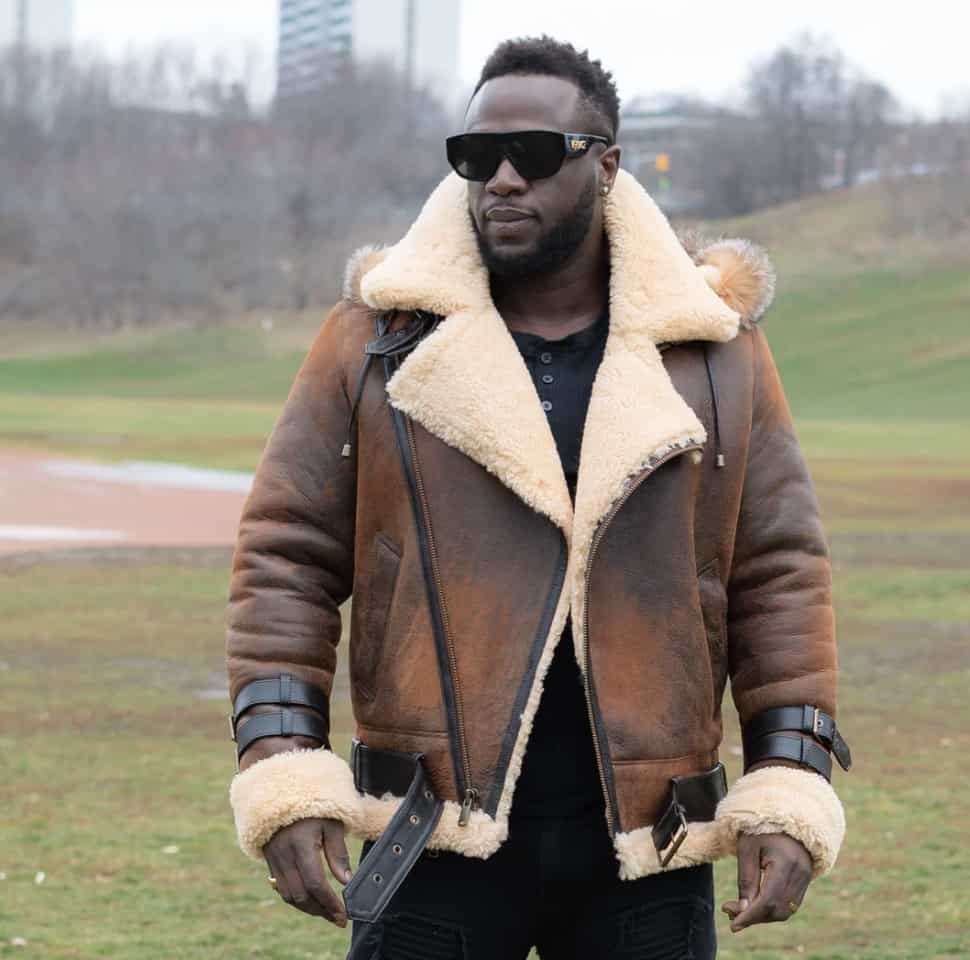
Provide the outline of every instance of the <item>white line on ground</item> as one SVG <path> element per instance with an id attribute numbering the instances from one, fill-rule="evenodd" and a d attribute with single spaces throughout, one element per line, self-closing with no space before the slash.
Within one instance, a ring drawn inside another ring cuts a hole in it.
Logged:
<path id="1" fill-rule="evenodd" d="M 141 486 L 151 486 L 248 493 L 252 483 L 252 473 L 227 471 L 192 467 L 176 463 L 133 461 L 127 461 L 113 465 L 66 460 L 51 460 L 44 463 L 43 468 L 48 474 L 66 477 L 85 478 Z"/>
<path id="2" fill-rule="evenodd" d="M 0 540 L 33 541 L 115 541 L 127 540 L 128 536 L 125 532 L 114 530 L 28 525 L 0 525 Z"/>

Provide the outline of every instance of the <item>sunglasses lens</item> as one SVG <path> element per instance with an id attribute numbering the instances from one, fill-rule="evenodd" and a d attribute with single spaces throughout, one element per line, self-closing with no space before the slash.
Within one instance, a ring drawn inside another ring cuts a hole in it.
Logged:
<path id="1" fill-rule="evenodd" d="M 548 178 L 558 172 L 565 158 L 565 144 L 562 135 L 553 132 L 539 131 L 530 131 L 509 138 L 506 142 L 506 151 L 513 165 L 521 176 L 528 180 Z"/>
<path id="2" fill-rule="evenodd" d="M 528 180 L 536 180 L 552 176 L 560 169 L 566 154 L 563 136 L 555 132 L 543 131 L 528 131 L 517 134 L 464 134 L 448 138 L 446 142 L 448 159 L 451 165 L 459 175 L 466 179 L 478 181 L 487 181 L 495 175 L 503 156 L 507 156 L 521 177 Z"/>
<path id="3" fill-rule="evenodd" d="M 480 134 L 466 134 L 448 138 L 446 142 L 449 163 L 461 177 L 471 180 L 482 181 L 489 180 L 497 170 L 501 157 L 501 146 L 493 136 Z"/>

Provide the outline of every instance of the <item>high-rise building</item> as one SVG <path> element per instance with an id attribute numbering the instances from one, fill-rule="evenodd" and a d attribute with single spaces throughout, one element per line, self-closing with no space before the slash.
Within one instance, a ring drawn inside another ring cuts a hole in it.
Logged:
<path id="1" fill-rule="evenodd" d="M 382 60 L 411 75 L 416 85 L 430 87 L 435 94 L 450 103 L 459 85 L 460 0 L 280 0 L 277 96 L 283 98 L 313 87 L 350 58 L 359 62 Z"/>
<path id="2" fill-rule="evenodd" d="M 72 43 L 74 6 L 73 0 L 0 0 L 0 48 L 23 45 L 30 49 L 44 50 L 68 46 Z"/>

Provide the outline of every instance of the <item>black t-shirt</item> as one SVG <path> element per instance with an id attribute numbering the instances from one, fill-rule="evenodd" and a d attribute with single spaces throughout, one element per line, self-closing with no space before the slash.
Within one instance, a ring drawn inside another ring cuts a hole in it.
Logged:
<path id="1" fill-rule="evenodd" d="M 568 619 L 548 672 L 513 798 L 512 815 L 517 817 L 570 816 L 603 806 L 604 800 L 598 772 L 582 678 L 574 652 L 571 623 Z M 609 325 L 609 315 L 606 309 L 597 321 L 585 328 L 555 341 L 534 334 L 511 331 L 527 366 L 549 420 L 572 499 L 574 500 L 582 434 L 594 378 L 604 351 Z"/>

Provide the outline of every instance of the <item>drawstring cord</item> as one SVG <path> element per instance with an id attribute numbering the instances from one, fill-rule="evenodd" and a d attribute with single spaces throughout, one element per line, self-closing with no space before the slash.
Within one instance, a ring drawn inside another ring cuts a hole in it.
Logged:
<path id="1" fill-rule="evenodd" d="M 705 340 L 704 347 L 704 358 L 708 381 L 712 397 L 713 411 L 714 443 L 716 458 L 715 463 L 718 468 L 725 467 L 725 457 L 721 449 L 720 438 L 717 388 L 715 383 L 708 353 L 708 344 Z"/>
<path id="2" fill-rule="evenodd" d="M 374 354 L 367 353 L 359 375 L 353 403 L 348 421 L 347 434 L 347 440 L 342 449 L 342 457 L 351 457 L 352 444 L 351 440 L 364 385 Z"/>
<path id="3" fill-rule="evenodd" d="M 356 385 L 355 394 L 347 425 L 347 439 L 342 449 L 342 457 L 351 457 L 353 432 L 367 376 L 372 360 L 376 357 L 397 357 L 414 346 L 419 335 L 428 329 L 429 316 L 420 311 L 415 312 L 418 323 L 389 333 L 395 311 L 388 311 L 378 315 L 376 322 L 377 339 L 365 344 L 365 359 Z"/>

